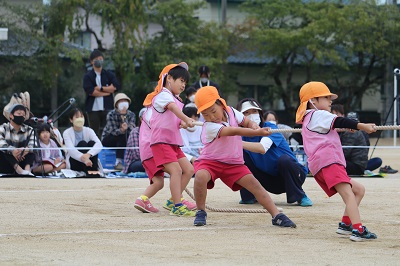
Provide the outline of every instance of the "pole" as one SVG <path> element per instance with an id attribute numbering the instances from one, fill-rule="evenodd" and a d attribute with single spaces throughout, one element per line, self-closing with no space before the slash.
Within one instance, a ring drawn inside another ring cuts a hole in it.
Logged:
<path id="1" fill-rule="evenodd" d="M 393 110 L 393 124 L 397 124 L 397 106 L 398 102 L 397 97 L 397 78 L 399 74 L 400 76 L 400 69 L 396 68 L 395 70 L 394 68 L 394 79 L 393 94 L 394 100 L 393 98 L 394 103 Z M 394 130 L 393 133 L 393 146 L 396 146 L 397 142 L 397 130 Z"/>

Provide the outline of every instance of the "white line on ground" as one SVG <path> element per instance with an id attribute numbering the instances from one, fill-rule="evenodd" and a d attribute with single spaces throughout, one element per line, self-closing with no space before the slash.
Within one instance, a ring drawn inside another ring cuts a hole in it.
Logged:
<path id="1" fill-rule="evenodd" d="M 185 231 L 206 230 L 210 230 L 231 229 L 229 230 L 236 229 L 243 229 L 249 227 L 243 226 L 217 227 L 209 227 L 205 226 L 199 227 L 192 226 L 194 227 L 174 228 L 157 229 L 129 230 L 111 230 L 113 229 L 105 230 L 95 230 L 79 231 L 75 231 L 47 232 L 25 233 L 20 233 L 0 234 L 0 238 L 5 237 L 35 236 L 58 235 L 86 234 L 109 233 L 131 233 L 154 232 L 160 232 L 181 231 Z"/>

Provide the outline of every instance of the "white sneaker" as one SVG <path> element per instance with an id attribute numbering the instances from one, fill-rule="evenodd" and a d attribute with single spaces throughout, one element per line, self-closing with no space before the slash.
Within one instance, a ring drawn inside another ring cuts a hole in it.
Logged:
<path id="1" fill-rule="evenodd" d="M 21 171 L 20 175 L 36 176 L 34 174 L 27 170 L 22 170 L 24 171 Z"/>

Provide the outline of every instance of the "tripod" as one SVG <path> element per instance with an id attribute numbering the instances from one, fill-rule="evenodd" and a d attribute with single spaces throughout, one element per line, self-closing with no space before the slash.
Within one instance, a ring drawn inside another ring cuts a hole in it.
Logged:
<path id="1" fill-rule="evenodd" d="M 399 103 L 400 97 L 398 94 L 397 86 L 397 82 L 400 75 L 400 69 L 396 68 L 395 70 L 394 68 L 394 95 L 393 100 L 388 111 L 385 119 L 383 125 L 386 125 L 387 121 L 392 110 L 393 109 L 394 120 L 393 121 L 394 124 L 398 124 L 397 122 L 398 117 L 400 117 L 400 114 L 397 113 L 400 111 L 400 108 L 397 108 Z M 370 158 L 371 159 L 373 154 L 381 135 L 382 131 L 379 131 L 377 140 L 371 153 Z M 397 130 L 394 130 L 394 146 L 396 146 Z M 396 105 L 395 103 L 396 100 Z"/>

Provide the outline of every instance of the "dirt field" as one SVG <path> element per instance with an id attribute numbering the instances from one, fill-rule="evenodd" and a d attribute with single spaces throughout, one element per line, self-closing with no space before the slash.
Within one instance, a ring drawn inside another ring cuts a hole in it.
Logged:
<path id="1" fill-rule="evenodd" d="M 162 210 L 157 214 L 143 214 L 133 207 L 134 200 L 148 185 L 148 179 L 77 179 L 1 178 L 0 197 L 0 265 L 206 265 L 395 265 L 400 265 L 400 208 L 398 203 L 400 198 L 400 173 L 380 178 L 356 178 L 366 187 L 367 192 L 360 209 L 364 224 L 379 236 L 377 241 L 355 243 L 335 233 L 344 207 L 339 195 L 328 199 L 313 178 L 307 178 L 303 188 L 314 202 L 314 206 L 307 208 L 286 204 L 285 195 L 271 195 L 277 204 L 297 225 L 297 229 L 288 229 L 272 226 L 269 214 L 208 212 L 207 227 L 193 227 L 193 218 L 173 217 L 160 207 L 169 196 L 168 179 L 165 189 L 155 196 L 152 203 Z M 260 205 L 247 206 L 239 205 L 239 193 L 232 192 L 219 181 L 214 189 L 209 192 L 207 202 L 210 206 L 224 208 L 260 208 Z M 400 149 L 376 149 L 374 154 L 396 169 L 400 169 Z M 193 179 L 188 187 L 192 191 Z M 380 145 L 392 144 L 389 140 Z"/>

